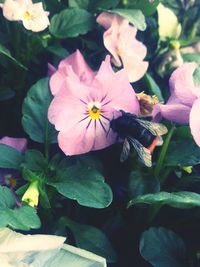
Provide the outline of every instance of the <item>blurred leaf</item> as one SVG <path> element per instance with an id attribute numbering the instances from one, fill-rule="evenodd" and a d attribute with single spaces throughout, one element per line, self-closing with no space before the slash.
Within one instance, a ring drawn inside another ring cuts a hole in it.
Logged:
<path id="1" fill-rule="evenodd" d="M 37 150 L 27 150 L 25 154 L 24 162 L 23 162 L 22 166 L 30 170 L 35 171 L 44 171 L 47 166 L 47 162 L 45 158 L 41 152 Z"/>
<path id="2" fill-rule="evenodd" d="M 185 62 L 198 62 L 196 63 L 200 64 L 200 54 L 187 53 L 183 53 L 181 54 L 184 61 Z"/>
<path id="3" fill-rule="evenodd" d="M 75 238 L 76 244 L 79 248 L 85 249 L 105 258 L 109 262 L 116 262 L 116 254 L 112 247 L 112 246 L 109 240 L 105 234 L 99 229 L 95 227 L 87 225 L 81 224 L 79 224 L 73 221 L 68 218 L 64 217 L 65 218 L 61 218 L 61 221 L 72 231 Z"/>
<path id="4" fill-rule="evenodd" d="M 50 202 L 46 188 L 46 186 L 45 185 L 40 183 L 39 185 L 40 201 L 41 206 L 45 209 L 47 209 L 51 208 L 51 206 Z"/>
<path id="5" fill-rule="evenodd" d="M 85 10 L 83 9 L 76 8 L 72 8 L 70 9 L 66 9 L 62 11 L 58 14 L 54 15 L 51 21 L 51 23 L 49 27 L 50 32 L 56 37 L 62 39 L 70 37 L 76 37 L 80 35 L 81 34 L 85 34 L 89 31 L 92 30 L 95 25 L 95 21 L 93 15 Z"/>
<path id="6" fill-rule="evenodd" d="M 90 167 L 80 165 L 76 164 L 76 165 L 59 170 L 57 170 L 57 176 L 58 180 L 55 182 L 47 182 L 56 188 L 59 193 L 71 199 L 76 200 L 80 204 L 84 206 L 96 208 L 104 208 L 110 205 L 112 201 L 112 192 L 109 186 L 105 183 L 104 178 L 98 171 Z"/>
<path id="7" fill-rule="evenodd" d="M 108 12 L 115 13 L 121 16 L 126 19 L 131 23 L 138 29 L 142 31 L 144 31 L 146 29 L 146 25 L 145 18 L 141 10 L 133 9 L 114 9 L 112 10 L 108 10 Z"/>
<path id="8" fill-rule="evenodd" d="M 163 99 L 162 93 L 159 87 L 155 81 L 150 75 L 151 74 L 146 73 L 144 77 L 144 80 L 151 94 L 152 94 L 156 95 L 159 101 L 160 102 L 164 102 L 164 97 Z"/>
<path id="9" fill-rule="evenodd" d="M 69 54 L 69 53 L 65 48 L 58 46 L 48 46 L 47 50 L 53 54 L 61 58 L 64 58 L 68 56 Z"/>
<path id="10" fill-rule="evenodd" d="M 24 156 L 17 150 L 9 146 L 2 144 L 0 144 L 0 168 L 18 169 L 20 169 L 20 165 L 23 161 L 24 160 Z"/>
<path id="11" fill-rule="evenodd" d="M 180 138 L 185 140 L 186 138 L 190 138 L 188 139 L 192 138 L 191 131 L 190 132 L 190 127 L 185 125 L 181 125 L 183 126 L 176 127 L 176 129 L 174 133 L 174 137 L 179 138 L 180 140 Z"/>
<path id="12" fill-rule="evenodd" d="M 191 166 L 196 165 L 200 163 L 200 150 L 199 148 L 193 140 L 194 139 L 181 139 L 179 140 L 170 142 L 165 158 L 165 165 L 168 166 Z"/>
<path id="13" fill-rule="evenodd" d="M 90 8 L 91 6 L 92 10 L 96 10 L 99 9 L 99 10 L 103 9 L 107 9 L 116 7 L 120 1 L 121 0 L 96 0 L 94 1 L 90 1 Z"/>
<path id="14" fill-rule="evenodd" d="M 200 67 L 197 67 L 194 72 L 193 74 L 193 78 L 195 86 L 199 86 L 200 84 Z"/>
<path id="15" fill-rule="evenodd" d="M 87 11 L 89 4 L 89 0 L 68 0 L 69 7 L 73 7 L 77 8 L 86 9 Z"/>
<path id="16" fill-rule="evenodd" d="M 186 247 L 183 241 L 180 237 L 170 230 L 166 229 L 162 227 L 156 228 L 152 227 L 143 233 L 140 240 L 140 252 L 143 258 L 150 263 L 155 267 L 187 267 L 186 260 Z"/>
<path id="17" fill-rule="evenodd" d="M 155 0 L 152 2 L 145 0 L 128 0 L 128 6 L 131 8 L 139 9 L 143 12 L 145 16 L 149 16 L 153 14 L 155 12 L 160 1 L 159 0 Z"/>
<path id="18" fill-rule="evenodd" d="M 183 191 L 179 192 L 174 192 L 170 193 L 166 192 L 160 192 L 152 194 L 148 194 L 140 196 L 137 197 L 131 200 L 128 205 L 129 207 L 133 205 L 141 203 L 148 204 L 155 204 L 168 205 L 172 207 L 179 208 L 191 208 L 200 206 L 200 194 L 194 193 L 192 192 Z"/>
<path id="19" fill-rule="evenodd" d="M 30 88 L 26 97 L 23 104 L 22 111 L 23 114 L 22 121 L 23 128 L 33 141 L 41 143 L 46 143 L 44 142 L 53 143 L 57 143 L 57 133 L 53 126 L 49 122 L 47 117 L 47 113 L 52 97 L 48 85 L 49 81 L 48 77 L 40 80 Z"/>
<path id="20" fill-rule="evenodd" d="M 10 99 L 14 97 L 15 95 L 15 93 L 12 89 L 8 88 L 1 88 L 0 91 L 0 101 L 2 101 Z"/>
<path id="21" fill-rule="evenodd" d="M 13 193 L 6 187 L 0 186 L 0 227 L 4 227 L 9 226 L 15 229 L 21 230 L 25 230 L 36 229 L 40 227 L 40 220 L 36 213 L 35 209 L 29 206 L 22 206 L 19 208 L 14 208 L 15 206 L 15 198 Z"/>
<path id="22" fill-rule="evenodd" d="M 160 190 L 160 185 L 158 180 L 153 177 L 145 176 L 145 174 L 138 171 L 132 171 L 129 178 L 129 184 L 128 186 L 129 190 L 129 194 L 130 198 L 134 198 L 140 195 L 144 195 L 145 194 L 159 192 Z"/>
<path id="23" fill-rule="evenodd" d="M 0 44 L 0 54 L 3 54 L 4 55 L 12 61 L 17 65 L 22 68 L 26 70 L 28 69 L 22 64 L 14 58 L 12 57 L 10 52 L 7 48 Z"/>
<path id="24" fill-rule="evenodd" d="M 179 23 L 177 18 L 173 11 L 171 9 L 167 8 L 162 4 L 160 3 L 157 8 L 158 14 L 159 33 L 160 37 L 163 38 L 173 38 L 175 39 L 179 37 L 181 33 L 181 24 Z"/>

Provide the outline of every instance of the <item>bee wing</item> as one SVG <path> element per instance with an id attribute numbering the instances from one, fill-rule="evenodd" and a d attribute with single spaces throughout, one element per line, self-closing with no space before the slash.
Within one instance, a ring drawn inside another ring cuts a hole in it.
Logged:
<path id="1" fill-rule="evenodd" d="M 168 131 L 167 127 L 162 124 L 149 121 L 142 120 L 140 119 L 136 119 L 138 123 L 151 132 L 154 136 L 158 136 L 166 134 Z"/>
<path id="2" fill-rule="evenodd" d="M 147 167 L 151 167 L 152 165 L 151 155 L 150 151 L 146 148 L 137 140 L 133 138 L 128 137 L 130 138 L 128 139 L 135 149 L 138 154 L 138 155 L 141 160 Z"/>
<path id="3" fill-rule="evenodd" d="M 123 148 L 120 156 L 120 162 L 124 162 L 128 157 L 130 152 L 130 146 L 129 142 L 127 138 L 126 137 L 123 144 Z"/>

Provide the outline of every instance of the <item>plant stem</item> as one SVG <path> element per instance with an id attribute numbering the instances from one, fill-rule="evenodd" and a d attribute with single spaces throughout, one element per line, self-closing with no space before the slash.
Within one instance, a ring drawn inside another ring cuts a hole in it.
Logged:
<path id="1" fill-rule="evenodd" d="M 157 163 L 155 168 L 154 175 L 156 177 L 158 177 L 163 166 L 165 155 L 166 157 L 166 153 L 171 139 L 175 129 L 175 126 L 173 126 L 168 133 L 168 134 L 162 147 Z"/>

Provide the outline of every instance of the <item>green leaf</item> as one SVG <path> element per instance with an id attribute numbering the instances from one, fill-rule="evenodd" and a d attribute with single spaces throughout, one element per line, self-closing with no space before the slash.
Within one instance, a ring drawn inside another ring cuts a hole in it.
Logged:
<path id="1" fill-rule="evenodd" d="M 24 156 L 17 150 L 9 146 L 2 144 L 0 144 L 0 168 L 7 168 L 14 169 L 18 169 L 20 168 L 20 164 L 23 162 Z"/>
<path id="2" fill-rule="evenodd" d="M 165 157 L 165 165 L 168 166 L 191 166 L 196 165 L 200 163 L 200 150 L 199 148 L 193 140 L 194 139 L 183 139 L 179 140 L 170 142 L 170 144 L 168 148 L 168 150 Z M 184 145 L 187 144 L 186 146 Z M 186 148 L 187 145 L 187 150 Z"/>
<path id="3" fill-rule="evenodd" d="M 64 58 L 68 56 L 69 56 L 69 52 L 64 48 L 60 46 L 56 45 L 58 46 L 48 46 L 47 50 L 53 54 L 63 59 Z"/>
<path id="4" fill-rule="evenodd" d="M 193 138 L 191 134 L 190 127 L 185 125 L 181 125 L 183 126 L 177 126 L 174 133 L 174 137 L 177 139 L 181 139 L 180 138 L 185 140 L 187 139 L 191 139 Z"/>
<path id="5" fill-rule="evenodd" d="M 15 93 L 12 89 L 8 88 L 1 88 L 0 91 L 0 101 L 2 101 L 10 99 L 14 97 L 15 95 Z"/>
<path id="6" fill-rule="evenodd" d="M 134 198 L 140 195 L 144 195 L 145 194 L 159 192 L 160 190 L 160 185 L 158 180 L 152 177 L 146 176 L 138 171 L 132 171 L 129 178 L 129 185 L 128 183 L 129 194 L 130 198 Z"/>
<path id="7" fill-rule="evenodd" d="M 20 67 L 26 70 L 28 69 L 22 64 L 14 58 L 12 56 L 9 50 L 1 44 L 0 45 L 0 54 L 2 54 L 8 58 L 14 63 Z"/>
<path id="8" fill-rule="evenodd" d="M 93 15 L 86 11 L 87 10 L 76 8 L 72 8 L 70 9 L 66 9 L 60 12 L 60 13 L 53 16 L 49 29 L 52 34 L 56 37 L 62 39 L 70 37 L 76 37 L 80 35 L 81 34 L 85 34 L 89 31 L 93 29 L 95 25 L 95 21 Z"/>
<path id="9" fill-rule="evenodd" d="M 68 1 L 69 7 L 73 7 L 77 8 L 86 9 L 87 11 L 89 4 L 89 0 L 70 0 Z"/>
<path id="10" fill-rule="evenodd" d="M 158 228 L 152 227 L 143 233 L 140 240 L 140 252 L 143 258 L 150 263 L 155 267 L 184 267 L 188 266 L 186 263 L 186 247 L 182 239 L 176 234 L 170 230 L 162 227 Z"/>
<path id="11" fill-rule="evenodd" d="M 45 158 L 41 152 L 37 150 L 27 150 L 25 154 L 24 162 L 23 162 L 22 166 L 30 170 L 35 171 L 44 171 L 47 166 L 47 162 Z"/>
<path id="12" fill-rule="evenodd" d="M 8 207 L 13 208 L 15 204 L 15 202 L 14 195 L 12 193 L 10 189 L 4 186 L 0 186 L 0 208 L 10 208 Z"/>
<path id="13" fill-rule="evenodd" d="M 126 19 L 131 23 L 138 29 L 142 31 L 144 31 L 146 29 L 146 25 L 145 18 L 141 10 L 133 9 L 114 9 L 112 10 L 108 10 L 108 12 L 114 13 L 119 15 Z"/>
<path id="14" fill-rule="evenodd" d="M 106 258 L 107 262 L 116 262 L 117 257 L 115 251 L 114 251 L 110 242 L 106 235 L 100 230 L 97 228 L 92 226 L 81 224 L 79 224 L 73 221 L 68 218 L 64 217 L 65 218 L 61 218 L 62 223 L 68 227 L 73 233 L 76 243 L 77 246 L 83 249 L 85 249 L 105 258 Z"/>
<path id="15" fill-rule="evenodd" d="M 200 206 L 200 194 L 195 193 L 191 192 L 184 191 L 180 192 L 174 192 L 170 193 L 166 192 L 160 192 L 152 194 L 148 194 L 140 196 L 137 197 L 130 201 L 128 205 L 129 207 L 133 205 L 141 203 L 146 204 L 155 204 L 168 205 L 172 207 L 179 208 L 191 208 Z"/>
<path id="16" fill-rule="evenodd" d="M 107 9 L 116 7 L 120 1 L 121 0 L 96 0 L 94 1 L 89 1 L 91 2 L 90 5 L 92 8 L 92 10 L 99 10 L 97 9 L 101 10 L 103 9 L 107 10 Z"/>
<path id="17" fill-rule="evenodd" d="M 0 228 L 3 227 L 9 226 L 15 229 L 22 230 L 26 230 L 35 229 L 39 228 L 41 224 L 40 221 L 39 217 L 37 216 L 36 211 L 35 209 L 29 206 L 22 206 L 19 208 L 14 208 L 15 206 L 15 201 L 14 194 L 6 187 L 0 186 Z"/>
<path id="18" fill-rule="evenodd" d="M 164 102 L 164 98 L 163 98 L 161 90 L 158 85 L 155 81 L 150 75 L 151 74 L 146 73 L 144 77 L 144 80 L 151 94 L 156 95 L 159 101 L 160 102 Z"/>
<path id="19" fill-rule="evenodd" d="M 193 78 L 195 86 L 199 86 L 200 84 L 200 67 L 197 67 L 194 72 L 193 74 Z"/>
<path id="20" fill-rule="evenodd" d="M 65 169 L 57 170 L 57 176 L 58 180 L 55 182 L 47 182 L 56 188 L 58 192 L 68 198 L 75 200 L 80 204 L 84 206 L 96 208 L 104 208 L 110 205 L 112 201 L 112 192 L 109 186 L 105 182 L 103 176 L 99 172 L 94 169 L 90 167 L 78 165 L 74 165 Z"/>
<path id="21" fill-rule="evenodd" d="M 41 143 L 57 143 L 57 133 L 53 126 L 48 121 L 47 114 L 48 108 L 52 99 L 48 84 L 50 79 L 46 78 L 40 80 L 35 84 L 31 87 L 24 101 L 22 109 L 23 116 L 22 119 L 22 124 L 26 132 L 30 137 L 34 141 Z"/>
<path id="22" fill-rule="evenodd" d="M 187 53 L 182 53 L 181 55 L 185 63 L 186 62 L 198 62 L 196 63 L 200 64 L 200 55 L 199 54 Z"/>
<path id="23" fill-rule="evenodd" d="M 128 7 L 132 8 L 139 9 L 143 12 L 145 16 L 149 16 L 153 14 L 155 12 L 160 1 L 159 0 L 155 0 L 152 2 L 145 0 L 128 0 Z"/>

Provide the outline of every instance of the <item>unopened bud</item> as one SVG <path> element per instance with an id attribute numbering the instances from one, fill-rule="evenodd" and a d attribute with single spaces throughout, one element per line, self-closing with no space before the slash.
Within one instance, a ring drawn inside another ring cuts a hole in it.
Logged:
<path id="1" fill-rule="evenodd" d="M 38 205 L 39 197 L 38 181 L 34 181 L 32 182 L 31 182 L 28 188 L 22 198 L 22 201 L 27 202 L 30 206 L 34 207 Z"/>

